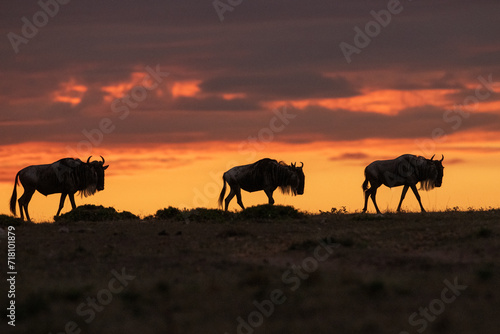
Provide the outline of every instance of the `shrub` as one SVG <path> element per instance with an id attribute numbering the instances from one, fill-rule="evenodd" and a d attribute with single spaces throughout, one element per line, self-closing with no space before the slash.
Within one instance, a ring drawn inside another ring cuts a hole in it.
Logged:
<path id="1" fill-rule="evenodd" d="M 260 205 L 247 208 L 239 213 L 239 217 L 245 219 L 296 219 L 305 217 L 305 214 L 297 210 L 293 206 L 272 205 L 266 204 L 268 205 Z"/>
<path id="2" fill-rule="evenodd" d="M 154 217 L 157 219 L 169 219 L 182 220 L 183 218 L 182 212 L 180 209 L 170 206 L 168 208 L 160 209 L 157 211 Z"/>
<path id="3" fill-rule="evenodd" d="M 84 205 L 78 207 L 70 212 L 66 213 L 54 218 L 56 222 L 65 222 L 88 221 L 109 221 L 124 220 L 139 219 L 138 217 L 128 211 L 118 212 L 112 207 L 107 207 L 91 205 Z"/>
<path id="4" fill-rule="evenodd" d="M 186 221 L 198 221 L 196 222 L 205 221 L 216 221 L 221 222 L 229 220 L 233 218 L 234 214 L 230 212 L 227 212 L 216 209 L 196 208 L 197 209 L 185 210 L 182 215 Z"/>

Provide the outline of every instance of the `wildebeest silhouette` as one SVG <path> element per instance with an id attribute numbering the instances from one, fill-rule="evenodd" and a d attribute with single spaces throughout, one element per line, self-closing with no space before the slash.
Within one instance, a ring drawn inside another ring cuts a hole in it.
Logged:
<path id="1" fill-rule="evenodd" d="M 75 192 L 79 191 L 81 195 L 86 197 L 104 189 L 104 172 L 110 165 L 104 166 L 105 159 L 101 156 L 102 161 L 94 161 L 90 162 L 91 156 L 84 162 L 79 159 L 67 158 L 61 159 L 51 164 L 35 165 L 29 166 L 19 171 L 15 178 L 14 188 L 10 203 L 10 210 L 16 216 L 17 185 L 20 182 L 24 189 L 24 193 L 18 200 L 20 211 L 21 219 L 24 219 L 24 212 L 29 222 L 30 218 L 28 211 L 28 205 L 35 191 L 37 191 L 46 196 L 50 194 L 61 193 L 60 204 L 56 215 L 57 217 L 63 207 L 66 196 L 69 196 L 72 208 L 76 208 L 74 197 Z"/>
<path id="2" fill-rule="evenodd" d="M 218 200 L 219 206 L 221 208 L 226 190 L 226 182 L 230 187 L 230 192 L 225 201 L 225 211 L 227 211 L 230 202 L 236 194 L 238 204 L 245 210 L 241 197 L 241 189 L 250 192 L 263 190 L 268 197 L 269 204 L 274 204 L 273 194 L 274 190 L 279 187 L 284 194 L 301 195 L 304 193 L 305 177 L 303 170 L 303 162 L 299 168 L 295 164 L 287 165 L 283 162 L 279 162 L 273 159 L 265 158 L 251 164 L 234 167 L 227 171 L 223 175 L 223 187 Z"/>
<path id="3" fill-rule="evenodd" d="M 420 181 L 421 189 L 428 190 L 441 186 L 442 182 L 444 168 L 442 164 L 444 157 L 440 160 L 433 160 L 434 155 L 429 159 L 419 156 L 406 154 L 392 160 L 380 160 L 372 162 L 364 170 L 365 178 L 362 187 L 364 194 L 364 204 L 363 213 L 367 210 L 368 197 L 371 197 L 377 213 L 381 213 L 375 199 L 377 190 L 382 184 L 388 187 L 404 186 L 399 204 L 397 208 L 398 213 L 400 211 L 402 202 L 407 192 L 408 188 L 411 188 L 417 199 L 422 212 L 425 212 L 421 202 L 420 196 L 415 185 Z M 367 186 L 370 182 L 370 187 Z"/>

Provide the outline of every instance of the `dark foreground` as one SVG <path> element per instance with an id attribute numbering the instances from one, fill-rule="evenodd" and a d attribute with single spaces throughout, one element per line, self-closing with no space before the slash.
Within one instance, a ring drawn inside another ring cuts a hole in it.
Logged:
<path id="1" fill-rule="evenodd" d="M 6 333 L 309 333 L 497 333 L 500 326 L 500 226 L 500 211 L 493 210 L 481 212 L 462 212 L 389 214 L 383 217 L 357 214 L 324 214 L 291 219 L 183 222 L 178 220 L 164 220 L 30 224 L 15 225 L 15 299 L 1 298 L 4 314 L 10 300 L 15 300 L 15 327 L 9 326 L 4 315 L 0 331 Z M 7 238 L 4 232 L 0 239 L 3 276 L 7 271 Z M 2 296 L 6 296 L 10 286 L 3 285 Z"/>

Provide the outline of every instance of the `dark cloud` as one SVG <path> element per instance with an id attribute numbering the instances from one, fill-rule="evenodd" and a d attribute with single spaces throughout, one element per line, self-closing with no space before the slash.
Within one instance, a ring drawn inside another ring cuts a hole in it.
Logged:
<path id="1" fill-rule="evenodd" d="M 418 80 L 415 76 L 409 77 L 398 77 L 394 83 L 388 83 L 387 88 L 399 90 L 420 90 L 424 89 L 429 90 L 450 89 L 454 90 L 465 89 L 464 85 L 456 76 L 456 75 L 450 72 L 448 72 L 440 76 L 434 77 L 422 78 Z"/>
<path id="2" fill-rule="evenodd" d="M 490 129 L 493 124 L 499 124 L 500 115 L 495 113 L 477 113 L 467 118 L 463 118 L 460 114 L 432 106 L 427 106 L 405 109 L 394 115 L 388 115 L 370 112 L 353 112 L 346 110 L 331 110 L 324 108 L 311 106 L 301 110 L 289 110 L 298 115 L 296 121 L 290 123 L 288 131 L 302 134 L 307 137 L 323 140 L 357 140 L 369 138 L 395 139 L 430 138 L 437 133 L 444 135 L 449 135 L 460 131 Z"/>
<path id="3" fill-rule="evenodd" d="M 314 73 L 287 73 L 280 75 L 259 75 L 249 74 L 245 76 L 235 76 L 217 77 L 209 79 L 203 82 L 200 87 L 204 92 L 213 93 L 243 93 L 259 97 L 264 100 L 272 100 L 289 99 L 287 100 L 314 98 L 330 98 L 349 97 L 359 94 L 345 78 L 341 77 L 327 77 Z"/>
<path id="4" fill-rule="evenodd" d="M 470 111 L 471 109 L 472 111 L 476 109 L 479 103 L 486 102 L 492 102 L 500 100 L 500 94 L 491 91 L 487 89 L 483 86 L 478 84 L 476 88 L 472 89 L 464 88 L 457 91 L 453 93 L 447 94 L 447 98 L 452 101 L 457 105 L 462 105 Z"/>
<path id="5" fill-rule="evenodd" d="M 446 110 L 430 106 L 407 109 L 395 115 L 386 115 L 369 112 L 351 112 L 347 110 L 333 110 L 312 106 L 303 109 L 287 108 L 284 113 L 282 107 L 273 111 L 194 111 L 176 111 L 169 112 L 138 109 L 131 110 L 127 117 L 121 118 L 119 114 L 107 113 L 100 117 L 77 114 L 71 119 L 67 117 L 36 123 L 29 122 L 5 123 L 0 125 L 4 142 L 36 141 L 42 138 L 46 141 L 60 141 L 63 137 L 68 142 L 76 143 L 80 141 L 97 142 L 95 146 L 106 144 L 119 144 L 145 142 L 157 142 L 188 143 L 210 141 L 229 141 L 243 143 L 253 141 L 264 143 L 270 142 L 307 143 L 318 141 L 352 141 L 372 138 L 395 139 L 431 138 L 437 133 L 444 136 L 466 131 L 477 130 L 500 131 L 500 115 L 493 113 L 476 113 L 467 118 L 453 118 L 454 114 L 445 120 L 443 116 Z M 101 130 L 101 123 L 104 118 L 110 121 L 112 130 L 108 132 Z M 358 154 L 340 157 L 344 159 L 360 159 L 364 157 Z M 19 132 L 24 134 L 20 140 Z"/>
<path id="6" fill-rule="evenodd" d="M 182 97 L 182 96 L 174 100 L 174 102 L 171 107 L 176 110 L 195 111 L 239 111 L 243 110 L 245 111 L 262 109 L 262 106 L 251 100 L 242 98 L 226 99 L 215 97 L 202 98 L 192 97 Z"/>
<path id="7" fill-rule="evenodd" d="M 450 101 L 461 100 L 471 94 L 470 84 L 477 76 L 492 73 L 495 81 L 500 69 L 497 31 L 500 3 L 496 1 L 439 0 L 431 4 L 420 1 L 400 1 L 404 9 L 391 17 L 391 21 L 347 62 L 339 46 L 340 42 L 354 43 L 356 25 L 361 28 L 374 19 L 370 12 L 385 10 L 387 0 L 344 2 L 320 1 L 315 2 L 246 0 L 225 15 L 222 23 L 211 1 L 94 1 L 74 1 L 59 6 L 58 13 L 53 17 L 15 53 L 6 35 L 10 33 L 22 34 L 22 17 L 32 18 L 41 9 L 37 1 L 7 4 L 0 13 L 0 32 L 4 37 L 0 45 L 0 55 L 2 113 L 0 117 L 0 140 L 4 143 L 35 141 L 79 141 L 83 131 L 98 128 L 101 119 L 110 118 L 117 129 L 104 137 L 111 142 L 189 142 L 211 140 L 243 141 L 269 126 L 274 114 L 266 106 L 269 102 L 353 97 L 375 89 L 417 90 L 453 89 L 458 91 L 449 97 Z M 430 105 L 401 111 L 391 116 L 365 110 L 354 112 L 344 109 L 331 109 L 310 105 L 300 109 L 289 109 L 296 117 L 273 139 L 291 142 L 310 142 L 316 140 L 354 140 L 368 138 L 412 138 L 429 137 L 434 129 L 442 128 L 445 133 L 478 129 L 497 131 L 498 117 L 494 112 L 475 114 L 463 119 L 444 117 L 446 110 L 432 106 L 434 101 L 425 101 Z M 171 74 L 162 85 L 163 90 L 149 95 L 123 119 L 113 112 L 103 87 L 130 81 L 133 73 L 158 64 Z M 87 89 L 76 106 L 55 100 L 54 93 L 71 80 Z M 165 92 L 169 83 L 193 80 L 201 82 L 197 95 L 173 97 Z M 226 94 L 233 94 L 235 98 L 225 99 Z"/>

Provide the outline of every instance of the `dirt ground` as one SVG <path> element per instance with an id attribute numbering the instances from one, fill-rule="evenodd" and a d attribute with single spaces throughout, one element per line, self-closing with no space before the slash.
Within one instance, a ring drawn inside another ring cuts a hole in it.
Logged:
<path id="1" fill-rule="evenodd" d="M 2 323 L 1 333 L 332 333 L 497 333 L 500 326 L 500 226 L 500 210 L 490 211 L 387 214 L 383 216 L 367 214 L 318 214 L 296 219 L 262 219 L 190 222 L 171 220 L 140 220 L 33 224 L 25 223 L 15 225 L 15 266 L 17 273 L 15 283 L 15 327 Z M 0 256 L 4 264 L 7 260 L 7 224 L 2 229 Z M 2 309 L 8 308 L 7 298 L 2 298 Z M 4 286 L 2 295 L 6 296 L 9 286 Z M 3 264 L 2 276 L 8 271 Z"/>

